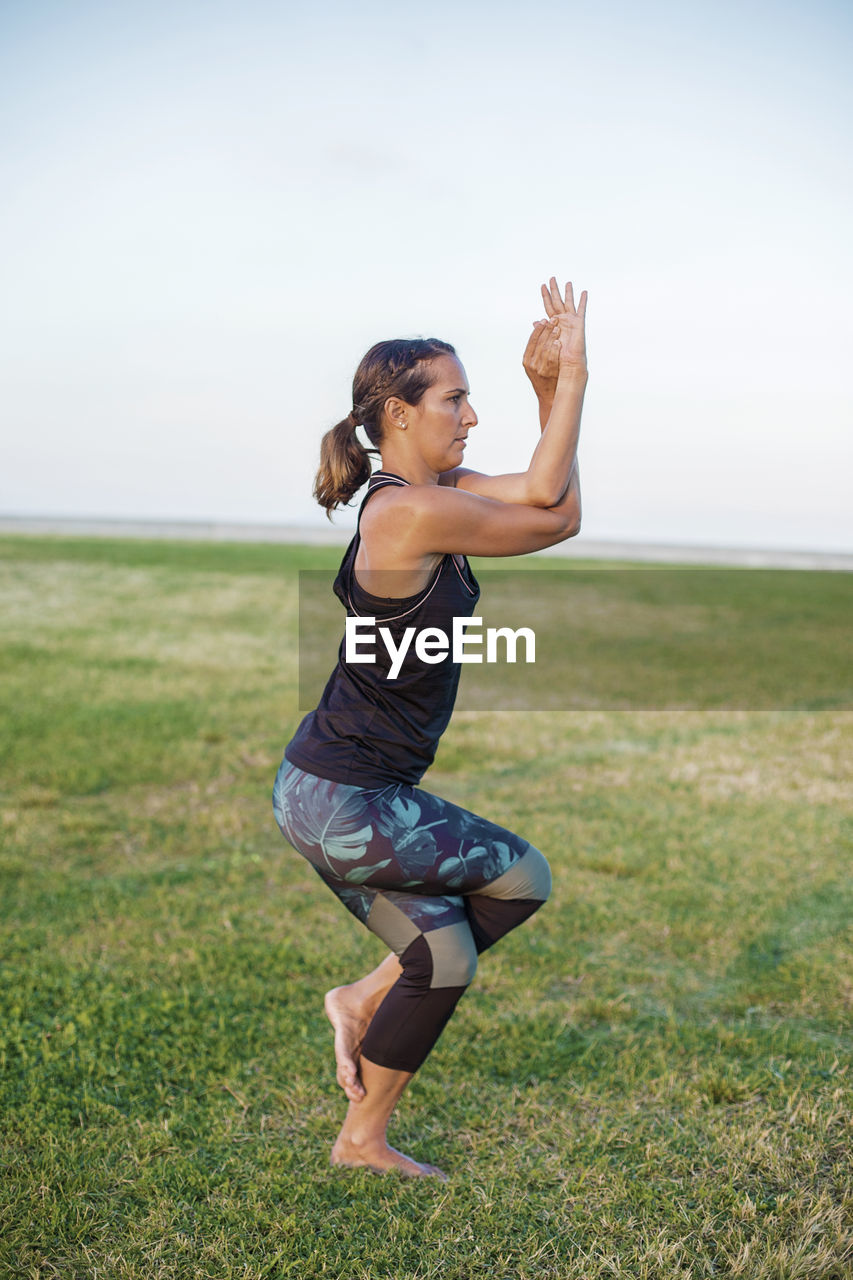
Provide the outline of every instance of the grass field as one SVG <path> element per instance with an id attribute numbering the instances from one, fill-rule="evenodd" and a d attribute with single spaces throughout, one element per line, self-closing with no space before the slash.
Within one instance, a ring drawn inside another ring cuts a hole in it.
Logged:
<path id="1" fill-rule="evenodd" d="M 384 954 L 277 833 L 269 796 L 282 749 L 297 720 L 297 570 L 336 564 L 334 549 L 13 537 L 0 539 L 2 710 L 0 989 L 0 1276 L 112 1280 L 260 1280 L 261 1276 L 356 1280 L 493 1280 L 732 1277 L 754 1280 L 848 1280 L 853 1273 L 851 1169 L 851 812 L 850 575 L 747 570 L 753 604 L 743 637 L 758 680 L 772 658 L 781 600 L 808 601 L 820 676 L 803 705 L 657 711 L 650 687 L 639 710 L 458 712 L 424 785 L 524 833 L 550 857 L 555 893 L 541 913 L 492 951 L 394 1120 L 393 1144 L 450 1171 L 446 1185 L 328 1168 L 328 1150 L 343 1113 L 321 1001 L 326 987 L 356 977 Z M 663 638 L 685 602 L 657 597 Z M 624 659 L 649 681 L 648 649 Z"/>

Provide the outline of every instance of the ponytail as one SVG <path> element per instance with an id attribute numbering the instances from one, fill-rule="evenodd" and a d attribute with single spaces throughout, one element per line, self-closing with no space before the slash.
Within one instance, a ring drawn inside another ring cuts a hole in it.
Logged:
<path id="1" fill-rule="evenodd" d="M 315 479 L 313 495 L 320 505 L 324 508 L 329 519 L 333 510 L 339 505 L 346 504 L 370 477 L 371 472 L 370 453 L 360 442 L 356 435 L 357 419 L 352 411 L 348 416 L 324 434 L 321 442 L 320 465 Z"/>

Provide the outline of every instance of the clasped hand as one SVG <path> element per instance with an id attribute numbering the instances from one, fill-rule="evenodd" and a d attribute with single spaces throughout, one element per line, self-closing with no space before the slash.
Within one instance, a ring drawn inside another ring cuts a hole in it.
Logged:
<path id="1" fill-rule="evenodd" d="M 584 290 L 575 306 L 572 283 L 568 281 L 562 296 L 556 278 L 552 276 L 548 285 L 543 284 L 541 288 L 547 319 L 535 321 L 523 357 L 523 366 L 538 395 L 553 393 L 561 368 L 568 368 L 586 372 L 585 317 L 588 295 Z"/>

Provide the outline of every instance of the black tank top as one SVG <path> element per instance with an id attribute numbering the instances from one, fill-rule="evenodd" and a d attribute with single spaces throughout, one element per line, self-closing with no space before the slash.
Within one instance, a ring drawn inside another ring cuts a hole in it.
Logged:
<path id="1" fill-rule="evenodd" d="M 426 664 L 417 657 L 413 639 L 396 679 L 388 679 L 392 659 L 378 635 L 379 626 L 388 627 L 397 648 L 406 628 L 438 627 L 452 640 L 453 617 L 470 617 L 480 596 L 479 586 L 465 558 L 446 553 L 426 587 L 415 595 L 399 599 L 373 596 L 358 584 L 353 570 L 361 536 L 358 529 L 344 556 L 333 588 L 350 616 L 376 618 L 375 646 L 361 648 L 361 652 L 375 652 L 376 663 L 347 663 L 342 639 L 337 663 L 316 709 L 305 716 L 285 751 L 286 758 L 298 767 L 329 780 L 369 787 L 400 783 L 416 784 L 433 761 L 438 742 L 449 721 L 456 697 L 461 667 L 447 655 L 441 662 Z M 374 472 L 359 511 L 359 519 L 371 494 L 388 485 L 405 485 L 409 482 L 387 471 Z"/>

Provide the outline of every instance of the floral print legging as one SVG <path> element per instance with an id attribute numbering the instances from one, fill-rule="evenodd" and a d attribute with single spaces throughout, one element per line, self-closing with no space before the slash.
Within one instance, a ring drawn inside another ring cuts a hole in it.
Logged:
<path id="1" fill-rule="evenodd" d="M 307 860 L 348 909 L 397 954 L 403 971 L 376 1011 L 362 1043 L 362 1055 L 379 1066 L 413 1072 L 424 1062 L 477 969 L 477 955 L 535 912 L 549 896 L 551 880 L 547 862 L 539 850 L 513 832 L 408 783 L 368 789 L 327 780 L 302 770 L 284 759 L 275 781 L 272 801 L 276 820 L 284 836 Z"/>

